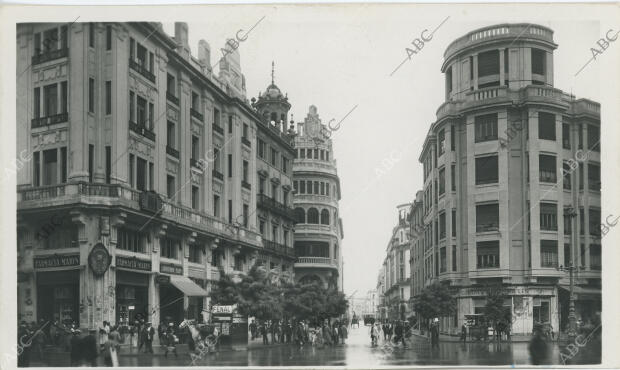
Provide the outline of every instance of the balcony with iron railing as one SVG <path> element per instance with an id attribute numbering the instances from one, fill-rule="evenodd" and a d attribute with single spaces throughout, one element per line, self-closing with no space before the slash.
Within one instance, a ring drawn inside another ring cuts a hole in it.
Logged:
<path id="1" fill-rule="evenodd" d="M 295 256 L 295 252 L 293 248 L 283 244 L 277 243 L 278 242 L 263 239 L 262 242 L 265 249 L 277 252 L 279 254 L 286 256 L 293 257 Z"/>
<path id="2" fill-rule="evenodd" d="M 134 132 L 143 136 L 153 141 L 155 141 L 156 135 L 152 130 L 148 129 L 145 125 L 136 123 L 137 122 L 129 121 L 129 129 Z"/>
<path id="3" fill-rule="evenodd" d="M 309 257 L 305 256 L 303 257 L 297 257 L 295 264 L 295 268 L 331 268 L 338 269 L 338 261 L 328 257 Z"/>
<path id="4" fill-rule="evenodd" d="M 179 98 L 173 93 L 169 91 L 166 91 L 166 96 L 167 100 L 177 105 L 179 105 Z"/>
<path id="5" fill-rule="evenodd" d="M 170 145 L 166 145 L 166 152 L 167 154 L 172 156 L 178 159 L 179 157 L 179 151 L 175 149 L 171 146 Z"/>
<path id="6" fill-rule="evenodd" d="M 136 61 L 130 58 L 129 61 L 129 67 L 137 72 L 148 80 L 155 84 L 156 79 L 155 75 L 144 66 Z"/>
<path id="7" fill-rule="evenodd" d="M 32 56 L 31 64 L 34 66 L 35 65 L 54 60 L 66 57 L 68 57 L 68 48 L 61 48 L 63 49 L 49 50 L 37 55 Z"/>
<path id="8" fill-rule="evenodd" d="M 284 217 L 294 220 L 295 218 L 294 210 L 290 207 L 285 205 L 270 197 L 264 194 L 257 194 L 257 206 L 262 208 L 267 209 L 279 214 Z"/>
<path id="9" fill-rule="evenodd" d="M 220 126 L 214 123 L 212 126 L 214 132 L 219 133 L 221 135 L 225 134 L 224 133 L 224 129 Z"/>
<path id="10" fill-rule="evenodd" d="M 214 170 L 213 168 L 212 173 L 213 178 L 217 179 L 221 181 L 225 180 L 224 179 L 224 174 L 215 169 Z"/>
<path id="11" fill-rule="evenodd" d="M 190 115 L 195 118 L 202 122 L 204 118 L 203 113 L 202 115 L 199 111 L 194 109 L 195 108 L 190 108 Z"/>
<path id="12" fill-rule="evenodd" d="M 251 147 L 251 141 L 246 138 L 247 137 L 242 137 L 241 140 L 241 142 L 245 145 L 249 147 Z"/>
<path id="13" fill-rule="evenodd" d="M 249 182 L 242 180 L 241 182 L 241 186 L 246 189 L 249 190 L 251 190 L 251 184 Z"/>
<path id="14" fill-rule="evenodd" d="M 54 124 L 63 123 L 68 121 L 68 112 L 63 112 L 65 113 L 60 113 L 44 117 L 34 118 L 31 121 L 31 128 L 37 128 Z"/>

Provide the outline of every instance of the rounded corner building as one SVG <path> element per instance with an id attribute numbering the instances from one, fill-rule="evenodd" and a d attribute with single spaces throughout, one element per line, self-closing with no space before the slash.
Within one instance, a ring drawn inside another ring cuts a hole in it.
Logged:
<path id="1" fill-rule="evenodd" d="M 587 99 L 578 99 L 554 87 L 553 54 L 558 45 L 554 43 L 552 29 L 534 24 L 499 24 L 475 30 L 453 41 L 446 49 L 441 70 L 445 77 L 445 102 L 437 109 L 436 120 L 430 127 L 419 158 L 424 170 L 424 187 L 417 206 L 421 214 L 412 233 L 415 265 L 412 275 L 414 293 L 434 281 L 447 281 L 457 294 L 457 311 L 454 316 L 441 318 L 441 332 L 457 333 L 468 314 L 484 313 L 487 285 L 501 285 L 506 295 L 504 305 L 511 318 L 511 333 L 531 333 L 534 323 L 548 323 L 555 333 L 567 330 L 569 319 L 569 266 L 574 272 L 574 304 L 577 320 L 594 322 L 601 309 L 601 279 L 600 104 Z"/>
<path id="2" fill-rule="evenodd" d="M 293 171 L 294 201 L 296 222 L 295 231 L 295 251 L 297 258 L 295 265 L 295 280 L 301 282 L 320 281 L 324 286 L 336 288 L 341 291 L 343 287 L 341 241 L 343 237 L 342 221 L 339 215 L 338 202 L 341 197 L 340 181 L 337 174 L 336 161 L 333 157 L 332 140 L 324 134 L 326 127 L 321 122 L 316 107 L 312 105 L 303 123 L 299 123 L 299 127 L 295 142 L 296 156 L 293 163 Z"/>

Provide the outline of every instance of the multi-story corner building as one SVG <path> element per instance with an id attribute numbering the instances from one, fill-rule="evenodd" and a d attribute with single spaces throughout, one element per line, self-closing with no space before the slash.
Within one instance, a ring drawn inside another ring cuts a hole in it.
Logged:
<path id="1" fill-rule="evenodd" d="M 457 331 L 464 319 L 464 314 L 481 313 L 486 301 L 483 285 L 490 283 L 503 284 L 509 296 L 504 305 L 512 314 L 512 333 L 531 333 L 534 322 L 549 322 L 555 332 L 565 330 L 568 320 L 568 272 L 558 268 L 572 263 L 577 266 L 575 287 L 577 315 L 584 322 L 593 319 L 601 307 L 600 175 L 600 104 L 586 99 L 578 99 L 554 87 L 553 52 L 559 46 L 554 43 L 552 30 L 535 24 L 501 24 L 472 31 L 451 43 L 445 51 L 441 69 L 445 76 L 445 102 L 437 110 L 437 120 L 431 125 L 419 158 L 424 167 L 423 206 L 423 248 L 415 251 L 422 264 L 423 281 L 445 280 L 458 291 L 458 311 L 456 316 L 442 319 L 442 331 Z M 416 277 L 414 287 L 421 287 Z"/>
<path id="2" fill-rule="evenodd" d="M 239 275 L 258 260 L 264 260 L 277 270 L 291 271 L 293 250 L 267 241 L 271 240 L 291 247 L 290 218 L 282 192 L 290 190 L 291 173 L 292 141 L 280 130 L 270 125 L 245 97 L 245 80 L 241 71 L 238 51 L 233 51 L 221 60 L 219 77 L 212 74 L 209 43 L 201 39 L 198 59 L 189 53 L 187 24 L 176 23 L 174 38 L 167 35 L 158 23 L 80 23 L 64 24 L 39 23 L 17 25 L 17 152 L 32 152 L 32 158 L 17 175 L 18 314 L 27 321 L 43 319 L 77 322 L 81 327 L 95 328 L 104 320 L 119 323 L 133 320 L 142 313 L 156 325 L 165 318 L 177 323 L 185 317 L 201 319 L 208 305 L 207 293 L 222 271 Z M 261 176 L 278 179 L 274 202 L 265 207 L 258 191 Z M 261 221 L 269 218 L 269 225 L 280 224 L 274 235 L 260 230 Z M 261 147 L 271 155 L 266 167 L 260 153 Z"/>
<path id="3" fill-rule="evenodd" d="M 386 256 L 383 264 L 385 271 L 384 277 L 385 285 L 385 290 L 383 293 L 383 303 L 386 308 L 387 314 L 387 318 L 391 320 L 403 320 L 412 315 L 411 304 L 410 300 L 411 288 L 410 257 L 410 223 L 409 221 L 411 204 L 408 203 L 397 206 L 398 214 L 398 224 L 393 228 L 391 237 L 386 248 Z"/>
<path id="4" fill-rule="evenodd" d="M 424 207 L 422 202 L 423 196 L 422 191 L 418 191 L 414 200 L 411 205 L 409 216 L 410 254 L 410 275 L 411 281 L 410 298 L 410 305 L 414 297 L 419 294 L 429 281 L 423 272 L 429 270 L 424 268 L 427 262 L 425 254 L 424 231 Z"/>
<path id="5" fill-rule="evenodd" d="M 331 139 L 323 135 L 327 127 L 321 123 L 316 106 L 311 106 L 303 123 L 299 123 L 298 131 L 295 141 L 296 156 L 293 163 L 295 195 L 294 199 L 297 222 L 295 229 L 295 250 L 297 258 L 295 265 L 295 280 L 300 281 L 319 281 L 328 286 L 332 286 L 342 290 L 343 282 L 342 240 L 344 236 L 342 224 L 338 209 L 338 203 L 341 198 L 341 190 Z"/>
<path id="6" fill-rule="evenodd" d="M 377 291 L 377 314 L 376 318 L 383 320 L 387 319 L 387 311 L 385 293 L 386 290 L 385 285 L 386 282 L 385 277 L 385 259 L 379 271 L 377 278 L 376 293 Z"/>

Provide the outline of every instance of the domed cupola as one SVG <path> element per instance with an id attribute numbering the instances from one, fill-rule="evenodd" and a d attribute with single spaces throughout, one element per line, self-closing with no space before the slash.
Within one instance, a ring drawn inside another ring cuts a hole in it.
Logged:
<path id="1" fill-rule="evenodd" d="M 267 122 L 273 121 L 281 126 L 282 124 L 286 127 L 287 118 L 291 105 L 288 101 L 288 98 L 285 93 L 284 95 L 274 82 L 274 62 L 272 62 L 272 79 L 270 84 L 263 93 L 259 93 L 258 99 L 253 104 L 259 113 L 265 120 Z"/>

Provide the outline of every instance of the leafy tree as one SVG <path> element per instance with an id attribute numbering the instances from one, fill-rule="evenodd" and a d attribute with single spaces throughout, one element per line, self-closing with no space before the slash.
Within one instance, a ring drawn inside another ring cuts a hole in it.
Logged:
<path id="1" fill-rule="evenodd" d="M 220 268 L 220 279 L 210 293 L 211 305 L 232 305 L 238 302 L 240 298 L 240 292 L 238 284 L 234 283 L 230 275 L 223 273 L 225 272 Z"/>
<path id="2" fill-rule="evenodd" d="M 510 325 L 510 309 L 504 306 L 505 299 L 509 297 L 502 288 L 501 285 L 491 285 L 486 287 L 487 295 L 487 299 L 484 311 L 485 318 L 490 325 L 496 330 L 502 330 Z"/>
<path id="3" fill-rule="evenodd" d="M 436 317 L 453 315 L 456 310 L 456 299 L 446 284 L 436 282 L 424 288 L 414 299 L 414 310 L 421 315 L 424 319 L 428 319 Z"/>

